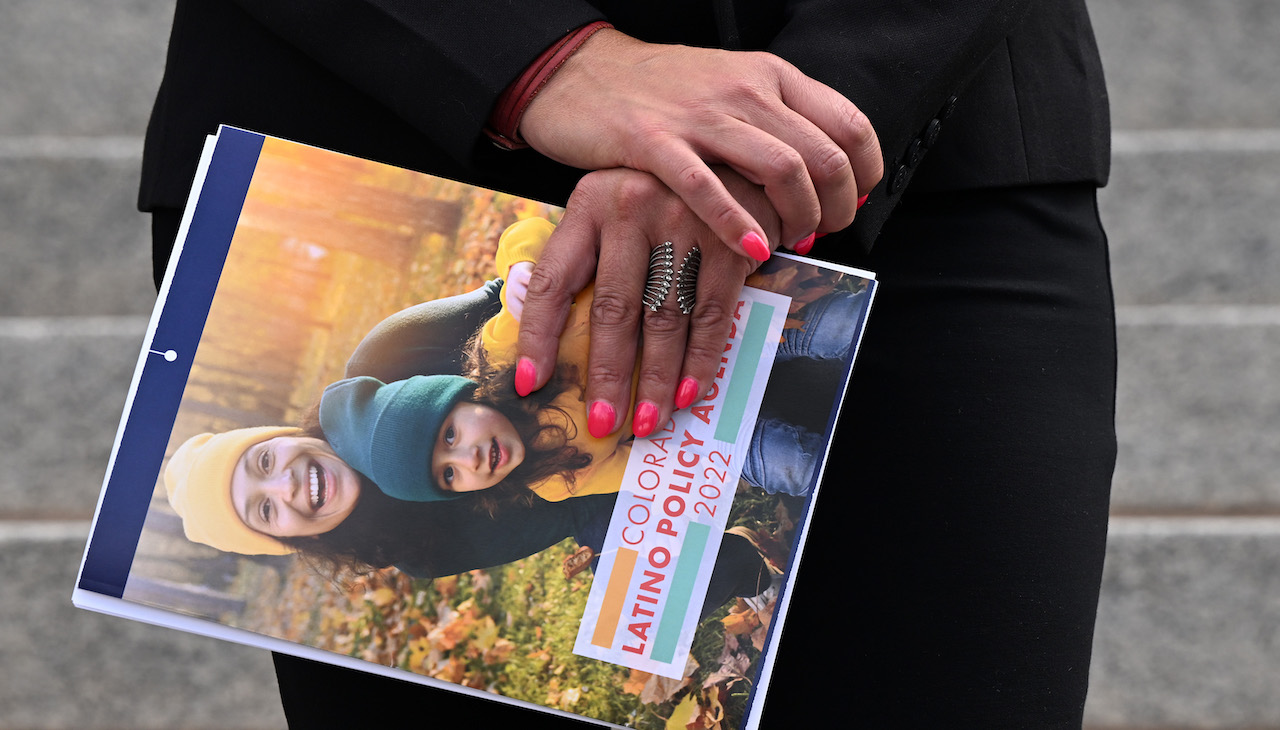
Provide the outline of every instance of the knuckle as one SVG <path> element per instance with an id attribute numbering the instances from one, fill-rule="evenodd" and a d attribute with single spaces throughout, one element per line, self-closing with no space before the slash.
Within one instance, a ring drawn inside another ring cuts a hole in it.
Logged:
<path id="1" fill-rule="evenodd" d="M 579 210 L 590 211 L 603 204 L 613 183 L 609 171 L 601 171 L 597 170 L 588 173 L 579 179 L 575 185 L 569 199 L 564 218 L 566 221 L 571 216 L 577 216 Z"/>
<path id="2" fill-rule="evenodd" d="M 604 182 L 603 177 L 597 170 L 586 174 L 579 179 L 574 186 L 570 199 L 585 197 L 589 198 L 595 195 Z"/>
<path id="3" fill-rule="evenodd" d="M 638 370 L 638 380 L 641 391 L 654 392 L 660 392 L 670 388 L 673 372 L 679 371 L 679 360 L 672 360 L 668 357 L 659 362 L 653 362 L 651 357 L 646 357 Z"/>
<path id="4" fill-rule="evenodd" d="M 850 104 L 851 108 L 848 120 L 850 127 L 854 129 L 857 136 L 857 141 L 867 144 L 877 144 L 878 138 L 870 119 L 857 106 Z"/>
<path id="5" fill-rule="evenodd" d="M 668 137 L 668 122 L 646 110 L 628 107 L 621 112 L 623 116 L 620 121 L 629 130 L 628 134 L 642 145 L 655 145 L 659 144 Z"/>
<path id="6" fill-rule="evenodd" d="M 686 203 L 676 195 L 669 193 L 653 204 L 652 211 L 656 220 L 663 221 L 668 231 L 676 231 L 681 230 L 690 223 L 697 220 Z"/>
<path id="7" fill-rule="evenodd" d="M 738 208 L 733 202 L 725 200 L 719 203 L 715 206 L 710 219 L 706 222 L 715 230 L 723 230 L 731 228 L 737 224 L 740 218 Z"/>
<path id="8" fill-rule="evenodd" d="M 780 77 L 790 72 L 794 68 L 791 64 L 775 54 L 765 51 L 751 51 L 749 60 L 763 69 L 770 72 L 776 76 Z"/>
<path id="9" fill-rule="evenodd" d="M 834 144 L 823 144 L 816 152 L 810 174 L 818 184 L 848 180 L 851 176 L 851 164 L 849 156 L 838 146 Z"/>
<path id="10" fill-rule="evenodd" d="M 846 127 L 849 131 L 850 141 L 847 149 L 851 150 L 865 166 L 856 171 L 861 187 L 868 188 L 879 182 L 883 174 L 883 160 L 878 137 L 868 117 L 854 105 L 849 104 L 845 111 Z"/>
<path id="11" fill-rule="evenodd" d="M 562 265 L 553 259 L 545 259 L 530 272 L 526 289 L 526 296 L 530 299 L 557 299 L 566 289 L 567 274 Z"/>
<path id="12" fill-rule="evenodd" d="M 652 178 L 646 175 L 628 175 L 620 178 L 617 183 L 614 192 L 614 204 L 620 217 L 625 220 L 633 219 L 640 215 L 652 205 L 658 193 Z"/>
<path id="13" fill-rule="evenodd" d="M 620 161 L 623 166 L 635 169 L 650 170 L 662 166 L 670 157 L 673 147 L 678 146 L 679 135 L 667 128 L 665 124 L 649 119 L 635 120 L 627 128 L 630 141 L 623 150 Z"/>
<path id="14" fill-rule="evenodd" d="M 536 313 L 527 307 L 519 324 L 519 340 L 521 345 L 540 350 L 558 339 L 559 331 L 554 315 L 544 312 L 540 318 Z"/>
<path id="15" fill-rule="evenodd" d="M 594 388 L 599 387 L 610 388 L 615 387 L 630 377 L 631 369 L 629 365 L 624 368 L 622 363 L 612 360 L 604 360 L 592 357 L 587 370 L 587 382 Z"/>
<path id="16" fill-rule="evenodd" d="M 691 338 L 686 348 L 686 359 L 692 369 L 707 369 L 719 361 L 723 349 L 725 336 L 715 339 Z"/>
<path id="17" fill-rule="evenodd" d="M 776 181 L 794 181 L 800 179 L 805 173 L 805 163 L 800 153 L 790 146 L 785 144 L 778 144 L 772 146 L 764 152 L 761 161 L 766 179 Z"/>
<path id="18" fill-rule="evenodd" d="M 705 301 L 700 301 L 692 314 L 690 323 L 692 331 L 699 335 L 708 336 L 712 339 L 722 333 L 727 333 L 732 313 L 732 307 L 717 299 L 712 298 Z"/>
<path id="19" fill-rule="evenodd" d="M 644 330 L 647 337 L 669 338 L 680 333 L 688 327 L 686 316 L 679 312 L 673 307 L 668 304 L 664 304 L 656 310 L 644 310 Z"/>
<path id="20" fill-rule="evenodd" d="M 590 312 L 590 320 L 592 331 L 601 328 L 612 332 L 625 328 L 632 328 L 638 316 L 638 304 L 628 300 L 616 292 L 608 291 L 601 291 L 598 287 L 595 292 Z"/>
<path id="21" fill-rule="evenodd" d="M 548 322 L 538 320 L 530 316 L 526 316 L 520 320 L 519 336 L 521 344 L 532 348 L 539 348 L 555 336 Z"/>
<path id="22" fill-rule="evenodd" d="M 728 334 L 731 320 L 731 309 L 721 302 L 714 300 L 700 303 L 693 313 L 690 324 L 691 332 L 686 349 L 688 358 L 693 362 L 700 363 L 714 362 L 718 360 Z"/>

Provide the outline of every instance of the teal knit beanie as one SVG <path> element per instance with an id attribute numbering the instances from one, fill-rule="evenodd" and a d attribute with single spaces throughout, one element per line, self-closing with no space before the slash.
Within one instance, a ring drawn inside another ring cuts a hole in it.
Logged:
<path id="1" fill-rule="evenodd" d="M 326 388 L 320 403 L 320 423 L 326 439 L 339 457 L 373 482 L 388 496 L 406 501 L 437 501 L 459 497 L 437 486 L 432 470 L 432 453 L 441 426 L 453 407 L 475 389 L 475 383 L 467 378 L 451 375 L 415 376 L 388 384 L 371 377 L 357 377 L 339 381 Z"/>

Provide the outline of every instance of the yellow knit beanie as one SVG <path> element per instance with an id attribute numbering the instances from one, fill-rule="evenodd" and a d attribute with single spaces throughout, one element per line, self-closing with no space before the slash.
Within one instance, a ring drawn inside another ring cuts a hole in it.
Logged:
<path id="1" fill-rule="evenodd" d="M 185 534 L 188 539 L 225 551 L 248 555 L 280 555 L 292 553 L 294 549 L 265 534 L 248 527 L 243 521 L 233 505 L 230 493 L 232 476 L 242 456 L 249 447 L 275 437 L 302 434 L 298 428 L 270 426 L 238 429 L 218 434 L 204 433 L 190 438 L 180 446 L 170 458 L 164 473 L 164 481 L 170 504 L 183 520 Z"/>

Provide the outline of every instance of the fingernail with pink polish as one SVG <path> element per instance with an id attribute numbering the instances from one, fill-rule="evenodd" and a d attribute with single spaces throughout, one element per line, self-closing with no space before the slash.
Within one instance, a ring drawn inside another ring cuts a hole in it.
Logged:
<path id="1" fill-rule="evenodd" d="M 816 233 L 811 233 L 803 239 L 796 243 L 794 247 L 795 253 L 802 255 L 807 255 L 812 248 L 816 239 Z"/>
<path id="2" fill-rule="evenodd" d="M 758 261 L 767 261 L 771 255 L 768 247 L 764 240 L 755 232 L 749 232 L 742 237 L 741 246 L 749 256 Z"/>
<path id="3" fill-rule="evenodd" d="M 680 383 L 678 387 L 675 399 L 675 405 L 677 409 L 682 409 L 687 407 L 692 404 L 698 395 L 698 383 L 693 377 L 685 377 Z"/>
<path id="4" fill-rule="evenodd" d="M 610 404 L 602 401 L 594 401 L 590 407 L 588 417 L 588 431 L 594 438 L 606 438 L 612 431 L 616 421 L 616 412 Z"/>
<path id="5" fill-rule="evenodd" d="M 536 368 L 531 360 L 526 357 L 521 357 L 518 361 L 515 377 L 514 386 L 518 395 L 523 397 L 528 395 L 535 390 L 537 377 Z"/>
<path id="6" fill-rule="evenodd" d="M 869 194 L 863 195 L 858 198 L 856 204 L 857 209 L 860 209 L 867 201 Z"/>
<path id="7" fill-rule="evenodd" d="M 658 410 L 655 404 L 647 401 L 642 401 L 637 405 L 633 420 L 632 427 L 634 435 L 641 438 L 648 436 L 653 431 L 656 426 L 658 414 Z"/>

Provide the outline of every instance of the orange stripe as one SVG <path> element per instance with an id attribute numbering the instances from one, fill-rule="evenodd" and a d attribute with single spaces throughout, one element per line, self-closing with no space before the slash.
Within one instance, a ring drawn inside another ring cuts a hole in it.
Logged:
<path id="1" fill-rule="evenodd" d="M 618 548 L 592 638 L 592 644 L 606 649 L 611 648 L 626 598 L 626 593 L 631 581 L 638 555 L 637 551 L 624 548 Z"/>

